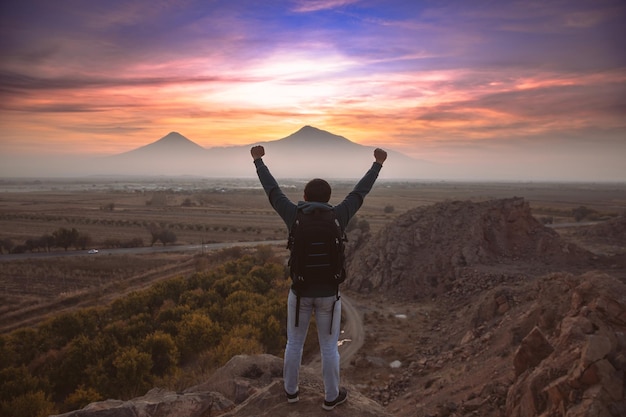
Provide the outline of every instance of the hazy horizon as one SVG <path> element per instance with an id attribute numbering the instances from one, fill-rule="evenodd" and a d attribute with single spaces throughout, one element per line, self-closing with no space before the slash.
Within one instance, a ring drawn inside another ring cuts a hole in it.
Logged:
<path id="1" fill-rule="evenodd" d="M 214 149 L 280 139 L 309 124 L 365 146 L 387 148 L 424 162 L 428 169 L 417 172 L 419 179 L 626 182 L 626 58 L 621 40 L 626 38 L 626 4 L 621 0 L 591 0 L 524 2 L 397 0 L 285 0 L 263 3 L 235 0 L 228 2 L 182 1 L 149 1 L 94 0 L 89 2 L 27 0 L 2 3 L 0 17 L 0 87 L 3 96 L 0 105 L 0 176 L 42 176 L 70 172 L 70 166 L 90 168 L 88 158 L 118 154 L 144 146 L 175 130 L 204 148 Z M 279 159 L 270 160 L 279 176 L 290 171 Z M 361 160 L 349 163 L 351 172 L 361 172 Z M 247 164 L 244 157 L 234 163 Z"/>
<path id="2" fill-rule="evenodd" d="M 97 155 L 64 155 L 15 158 L 3 160 L 0 170 L 0 178 L 40 178 L 129 177 L 180 177 L 229 178 L 254 178 L 257 174 L 248 150 L 252 144 L 228 147 L 204 148 L 202 153 L 195 152 L 188 155 L 172 155 L 143 157 L 137 156 L 130 158 L 135 152 L 103 156 Z M 412 160 L 388 148 L 390 155 L 380 175 L 380 179 L 425 181 L 496 182 L 626 182 L 626 178 L 594 175 L 582 163 L 576 175 L 568 176 L 557 170 L 549 171 L 539 165 L 516 167 L 508 161 L 493 161 L 508 165 L 496 175 L 489 171 L 488 161 L 483 161 L 482 167 L 464 165 L 460 166 L 440 164 L 424 160 Z M 264 143 L 267 153 L 264 159 L 276 178 L 310 178 L 314 177 L 337 178 L 359 178 L 369 167 L 373 161 L 372 148 L 354 144 L 356 148 L 327 152 L 323 148 L 318 151 L 294 151 L 290 148 L 284 149 L 276 145 L 279 141 Z"/>

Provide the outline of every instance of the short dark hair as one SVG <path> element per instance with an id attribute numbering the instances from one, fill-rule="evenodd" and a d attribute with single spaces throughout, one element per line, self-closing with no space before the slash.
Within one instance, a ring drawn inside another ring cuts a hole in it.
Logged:
<path id="1" fill-rule="evenodd" d="M 317 178 L 309 181 L 306 185 L 304 189 L 304 195 L 306 201 L 328 203 L 330 199 L 331 195 L 331 187 L 328 182 L 322 179 Z"/>

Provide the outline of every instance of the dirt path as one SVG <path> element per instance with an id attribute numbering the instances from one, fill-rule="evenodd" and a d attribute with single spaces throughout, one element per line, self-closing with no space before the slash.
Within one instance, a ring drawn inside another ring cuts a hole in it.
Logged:
<path id="1" fill-rule="evenodd" d="M 363 346 L 365 338 L 365 333 L 362 316 L 349 298 L 342 294 L 342 311 L 345 321 L 343 332 L 340 336 L 339 344 L 340 343 L 341 366 L 345 366 L 349 364 L 351 359 L 359 350 Z"/>

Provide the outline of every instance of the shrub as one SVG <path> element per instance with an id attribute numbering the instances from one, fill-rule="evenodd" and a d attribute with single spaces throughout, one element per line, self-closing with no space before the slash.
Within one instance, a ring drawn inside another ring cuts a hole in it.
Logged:
<path id="1" fill-rule="evenodd" d="M 572 210 L 572 214 L 576 222 L 579 222 L 590 217 L 595 214 L 597 214 L 597 211 L 588 208 L 584 206 L 580 206 Z"/>
<path id="2" fill-rule="evenodd" d="M 539 219 L 541 223 L 545 225 L 546 224 L 553 224 L 553 220 L 554 221 L 552 216 L 544 216 Z"/>
<path id="3" fill-rule="evenodd" d="M 93 402 L 104 400 L 101 394 L 93 388 L 80 385 L 73 393 L 69 395 L 65 401 L 65 405 L 71 410 L 80 409 Z"/>

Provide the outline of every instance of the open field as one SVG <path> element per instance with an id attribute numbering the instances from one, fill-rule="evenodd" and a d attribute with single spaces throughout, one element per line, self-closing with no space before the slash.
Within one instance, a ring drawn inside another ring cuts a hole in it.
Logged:
<path id="1" fill-rule="evenodd" d="M 169 179 L 96 179 L 75 180 L 0 180 L 0 240 L 10 239 L 16 245 L 62 228 L 74 228 L 92 239 L 89 247 L 100 248 L 139 239 L 145 247 L 151 244 L 151 237 L 147 227 L 154 225 L 171 230 L 176 236 L 176 245 L 199 244 L 203 242 L 233 242 L 282 240 L 286 238 L 285 226 L 269 205 L 265 195 L 254 179 L 230 180 L 181 178 Z M 108 302 L 119 294 L 148 285 L 156 280 L 187 273 L 206 267 L 207 257 L 197 252 L 134 255 L 94 255 L 71 258 L 4 260 L 0 254 L 0 331 L 7 331 L 21 326 L 34 324 L 40 319 L 63 309 Z M 407 210 L 445 200 L 467 200 L 478 201 L 519 196 L 529 201 L 535 217 L 550 216 L 556 225 L 575 224 L 571 209 L 583 206 L 595 211 L 597 218 L 606 218 L 623 212 L 626 208 L 626 184 L 468 183 L 426 182 L 391 182 L 382 180 L 376 184 L 358 215 L 359 220 L 367 220 L 373 233 Z M 281 180 L 281 185 L 293 201 L 300 200 L 305 182 L 298 180 Z M 330 181 L 334 188 L 331 203 L 336 204 L 350 191 L 354 182 Z M 556 229 L 566 236 L 572 228 Z M 61 248 L 52 249 L 63 253 Z"/>

